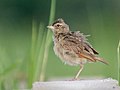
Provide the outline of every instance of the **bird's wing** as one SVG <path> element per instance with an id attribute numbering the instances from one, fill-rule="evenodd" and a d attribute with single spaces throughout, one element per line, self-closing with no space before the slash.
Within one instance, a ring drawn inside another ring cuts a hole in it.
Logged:
<path id="1" fill-rule="evenodd" d="M 88 44 L 87 40 L 84 35 L 77 32 L 74 33 L 72 33 L 65 36 L 65 39 L 64 37 L 62 44 L 64 45 L 62 45 L 64 49 L 72 51 L 74 51 L 76 54 L 77 55 L 81 58 L 86 58 L 88 60 L 95 62 L 96 60 L 95 58 L 94 60 L 95 54 L 99 54 L 98 53 L 95 49 L 93 49 L 89 43 Z"/>

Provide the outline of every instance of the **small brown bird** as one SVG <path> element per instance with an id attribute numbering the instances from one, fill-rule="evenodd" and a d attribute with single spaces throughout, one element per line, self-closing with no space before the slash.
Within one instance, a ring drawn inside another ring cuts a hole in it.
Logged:
<path id="1" fill-rule="evenodd" d="M 47 27 L 52 30 L 52 31 L 54 35 L 53 39 L 54 43 L 54 51 L 55 53 L 61 60 L 69 65 L 73 66 L 80 65 L 80 69 L 74 79 L 77 80 L 80 73 L 83 69 L 84 64 L 87 62 L 94 62 L 98 61 L 102 62 L 106 64 L 109 64 L 101 58 L 97 56 L 98 54 L 98 52 L 91 46 L 87 40 L 85 35 L 84 35 L 78 31 L 72 32 L 71 30 L 70 32 L 69 26 L 65 23 L 63 19 L 59 19 L 55 21 L 52 25 L 48 26 Z"/>

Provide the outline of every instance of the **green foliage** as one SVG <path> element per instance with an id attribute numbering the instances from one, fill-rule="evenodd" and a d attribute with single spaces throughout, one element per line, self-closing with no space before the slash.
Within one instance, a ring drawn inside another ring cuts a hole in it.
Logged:
<path id="1" fill-rule="evenodd" d="M 117 51 L 118 63 L 118 76 L 119 86 L 120 84 L 120 40 L 118 46 Z"/>
<path id="2" fill-rule="evenodd" d="M 32 32 L 32 37 L 31 52 L 31 57 L 28 64 L 29 64 L 28 71 L 29 69 L 28 74 L 28 86 L 29 88 L 32 87 L 32 83 L 39 80 L 42 81 L 44 81 L 45 77 L 45 73 L 47 64 L 48 56 L 50 44 L 52 40 L 51 38 L 51 34 L 50 30 L 47 30 L 47 33 L 45 27 L 41 22 L 39 29 L 38 27 L 38 31 L 37 28 L 37 23 L 36 25 L 35 21 L 33 21 Z M 51 0 L 51 6 L 49 19 L 49 23 L 50 25 L 53 21 L 55 16 L 55 10 L 56 0 Z M 38 32 L 38 36 L 37 34 Z"/>

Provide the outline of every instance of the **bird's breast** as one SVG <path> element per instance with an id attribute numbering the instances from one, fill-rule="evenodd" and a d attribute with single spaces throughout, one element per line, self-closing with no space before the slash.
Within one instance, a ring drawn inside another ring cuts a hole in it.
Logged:
<path id="1" fill-rule="evenodd" d="M 86 60 L 82 58 L 80 58 L 76 55 L 77 54 L 72 51 L 66 50 L 65 50 L 60 43 L 61 42 L 56 42 L 58 43 L 54 42 L 54 51 L 57 56 L 65 63 L 72 66 L 76 66 L 77 65 L 86 63 Z"/>

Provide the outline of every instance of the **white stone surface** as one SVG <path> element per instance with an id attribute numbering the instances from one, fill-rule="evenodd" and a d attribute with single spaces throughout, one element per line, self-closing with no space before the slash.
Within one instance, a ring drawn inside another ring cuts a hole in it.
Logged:
<path id="1" fill-rule="evenodd" d="M 72 81 L 56 81 L 42 82 L 37 82 L 33 83 L 33 87 L 32 90 L 120 90 L 120 86 L 118 86 L 118 81 L 110 78 L 106 79 L 101 79 L 97 80 L 99 79 L 93 80 L 86 80 Z"/>

